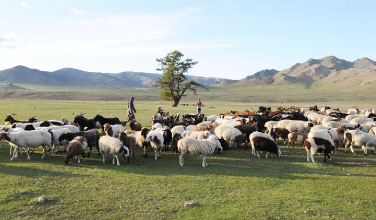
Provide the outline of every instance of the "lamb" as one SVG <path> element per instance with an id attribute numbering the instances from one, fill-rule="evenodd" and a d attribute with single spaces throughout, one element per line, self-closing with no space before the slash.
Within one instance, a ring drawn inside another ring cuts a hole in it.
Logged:
<path id="1" fill-rule="evenodd" d="M 216 135 L 210 135 L 207 139 L 199 140 L 191 138 L 184 138 L 178 141 L 178 149 L 180 153 L 179 158 L 179 164 L 180 166 L 184 166 L 184 154 L 188 153 L 189 152 L 194 155 L 201 155 L 203 159 L 202 166 L 203 167 L 209 166 L 208 165 L 206 161 L 206 156 L 215 153 L 213 152 L 217 149 L 222 152 L 222 148 L 220 143 L 216 137 L 214 136 Z"/>
<path id="2" fill-rule="evenodd" d="M 278 128 L 283 128 L 287 129 L 291 132 L 298 132 L 303 133 L 311 127 L 313 127 L 314 124 L 313 123 L 308 121 L 309 122 L 304 121 L 294 120 L 282 120 L 278 122 Z"/>
<path id="3" fill-rule="evenodd" d="M 129 156 L 129 148 L 123 145 L 123 143 L 118 139 L 113 137 L 107 136 L 102 136 L 99 140 L 99 151 L 102 152 L 103 159 L 103 163 L 105 163 L 105 158 L 106 154 L 110 154 L 114 157 L 112 163 L 115 164 L 115 158 L 117 162 L 118 167 L 120 165 L 118 157 L 118 154 L 123 156 L 124 158 L 124 162 L 126 161 Z"/>
<path id="4" fill-rule="evenodd" d="M 308 139 L 304 142 L 304 146 L 307 152 L 307 162 L 312 161 L 313 164 L 315 162 L 313 156 L 315 154 L 318 152 L 323 151 L 324 153 L 324 162 L 326 162 L 326 160 L 327 156 L 330 160 L 330 153 L 334 150 L 335 146 L 332 138 L 330 134 L 326 131 L 313 131 L 308 134 Z"/>
<path id="5" fill-rule="evenodd" d="M 159 156 L 160 158 L 161 156 L 161 151 L 163 146 L 164 140 L 163 136 L 161 133 L 153 131 L 151 131 L 147 136 L 145 140 L 146 143 L 150 143 L 152 148 L 154 149 L 155 155 L 155 160 L 157 160 Z"/>
<path id="6" fill-rule="evenodd" d="M 36 148 L 40 146 L 44 147 L 43 148 L 43 155 L 41 159 L 44 159 L 46 154 L 46 146 L 49 146 L 50 149 L 53 138 L 53 134 L 49 131 L 35 130 L 33 131 L 23 131 L 11 133 L 0 133 L 0 140 L 4 139 L 8 142 L 10 142 L 10 145 L 16 148 L 13 152 L 13 157 L 9 160 L 12 160 L 17 157 L 18 157 L 17 152 L 17 148 L 21 148 L 25 148 L 27 156 L 27 159 L 30 160 L 30 156 L 28 152 L 29 148 Z"/>
<path id="7" fill-rule="evenodd" d="M 76 156 L 77 156 L 77 162 L 80 163 L 80 155 L 82 155 L 84 161 L 85 156 L 84 152 L 88 145 L 87 142 L 86 138 L 85 138 L 82 136 L 78 136 L 73 139 L 73 140 L 69 142 L 69 144 L 67 148 L 66 157 L 64 161 L 66 165 L 68 165 L 73 157 Z"/>
<path id="8" fill-rule="evenodd" d="M 304 141 L 308 138 L 308 135 L 304 133 L 294 132 L 292 132 L 288 134 L 288 143 L 287 148 L 288 146 L 288 149 L 291 144 L 293 149 L 294 148 L 294 144 L 297 143 L 302 143 L 303 145 Z"/>
<path id="9" fill-rule="evenodd" d="M 279 146 L 277 144 L 269 134 L 267 134 L 260 132 L 255 132 L 250 135 L 250 139 L 252 148 L 252 154 L 260 158 L 260 151 L 266 151 L 266 158 L 268 158 L 268 154 L 270 153 L 274 153 L 278 156 L 276 157 L 280 157 L 281 153 Z"/>
<path id="10" fill-rule="evenodd" d="M 130 130 L 132 131 L 126 131 L 126 134 L 132 136 L 136 139 L 136 144 L 141 148 L 143 148 L 143 157 L 147 157 L 147 145 L 146 140 L 145 142 L 147 136 L 149 132 L 149 129 L 145 128 L 142 128 L 141 131 L 136 131 Z"/>
<path id="11" fill-rule="evenodd" d="M 275 141 L 278 137 L 283 139 L 284 140 L 284 144 L 286 144 L 286 140 L 288 139 L 289 130 L 288 130 L 284 128 L 272 128 L 272 129 L 270 133 L 270 134 L 273 138 Z"/>
<path id="12" fill-rule="evenodd" d="M 349 130 L 345 132 L 345 143 L 346 141 L 345 147 L 345 151 L 347 154 L 347 149 L 350 145 L 350 149 L 351 151 L 355 156 L 355 153 L 353 149 L 353 146 L 362 146 L 365 156 L 369 155 L 368 154 L 368 149 L 375 149 L 376 145 L 376 137 L 374 134 L 368 133 L 363 132 L 357 129 L 358 130 Z"/>
<path id="13" fill-rule="evenodd" d="M 128 147 L 133 156 L 134 161 L 135 159 L 135 155 L 136 141 L 135 137 L 127 135 L 125 132 L 119 132 L 118 136 L 119 140 L 123 143 L 123 145 Z"/>
<path id="14" fill-rule="evenodd" d="M 218 126 L 215 130 L 215 134 L 219 140 L 220 139 L 222 138 L 225 140 L 229 142 L 230 142 L 230 146 L 231 148 L 231 143 L 235 143 L 239 146 L 242 145 L 246 146 L 247 144 L 247 140 L 244 134 L 242 134 L 240 130 L 230 126 L 220 125 L 222 126 Z"/>

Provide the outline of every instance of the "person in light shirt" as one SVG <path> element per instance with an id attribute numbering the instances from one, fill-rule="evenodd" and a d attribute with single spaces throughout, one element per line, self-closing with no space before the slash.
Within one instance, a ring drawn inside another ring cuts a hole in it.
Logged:
<path id="1" fill-rule="evenodd" d="M 199 98 L 196 104 L 197 108 L 197 114 L 200 115 L 201 113 L 202 106 L 202 102 L 201 102 L 200 98 Z"/>

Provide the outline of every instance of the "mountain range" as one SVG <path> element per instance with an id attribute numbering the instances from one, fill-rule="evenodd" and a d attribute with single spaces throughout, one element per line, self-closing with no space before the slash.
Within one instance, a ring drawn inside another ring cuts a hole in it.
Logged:
<path id="1" fill-rule="evenodd" d="M 371 85 L 376 85 L 376 62 L 368 58 L 364 58 L 358 59 L 353 62 L 347 61 L 333 56 L 330 56 L 319 59 L 310 59 L 303 63 L 298 63 L 284 70 L 279 71 L 274 69 L 269 69 L 263 70 L 248 76 L 240 80 L 234 80 L 212 77 L 187 76 L 190 79 L 205 85 L 214 85 L 218 87 L 226 87 L 230 88 L 276 85 L 302 85 L 306 88 L 314 88 L 331 86 L 348 87 Z M 105 73 L 93 72 L 88 72 L 71 68 L 65 68 L 50 72 L 33 69 L 23 66 L 17 66 L 12 68 L 0 71 L 0 82 L 27 85 L 56 87 L 73 88 L 103 88 L 107 89 L 136 88 L 150 88 L 161 74 L 138 72 Z"/>
<path id="2" fill-rule="evenodd" d="M 59 87 L 68 88 L 66 87 L 98 88 L 116 89 L 127 88 L 151 88 L 157 78 L 161 77 L 161 74 L 138 72 L 105 73 L 93 72 L 88 72 L 71 68 L 64 68 L 52 72 L 37 70 L 39 69 L 33 69 L 23 66 L 16 66 L 12 68 L 0 71 L 0 82 L 5 83 L 14 83 L 26 85 L 40 86 Z M 214 77 L 201 77 L 188 75 L 188 79 L 196 81 L 204 85 L 217 84 L 227 80 Z"/>
<path id="3" fill-rule="evenodd" d="M 326 86 L 352 86 L 376 84 L 376 62 L 368 58 L 364 58 L 358 59 L 353 62 L 347 61 L 333 56 L 329 56 L 319 59 L 310 59 L 303 63 L 298 63 L 285 70 L 280 71 L 273 69 L 263 70 L 252 75 L 250 75 L 230 85 L 231 86 L 246 86 L 269 85 L 285 85 L 298 84 L 303 85 L 307 88 L 312 88 Z"/>

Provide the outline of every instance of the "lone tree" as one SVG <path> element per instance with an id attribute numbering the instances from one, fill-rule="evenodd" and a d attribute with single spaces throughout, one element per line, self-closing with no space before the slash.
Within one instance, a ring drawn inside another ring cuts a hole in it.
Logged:
<path id="1" fill-rule="evenodd" d="M 189 58 L 182 60 L 184 55 L 179 51 L 175 50 L 175 51 L 168 53 L 166 57 L 158 59 L 156 59 L 160 66 L 157 70 L 162 72 L 163 74 L 161 78 L 158 78 L 154 87 L 159 87 L 161 90 L 160 95 L 162 99 L 170 101 L 174 101 L 172 107 L 177 107 L 182 97 L 185 96 L 187 91 L 192 91 L 195 95 L 197 91 L 197 87 L 201 87 L 205 88 L 204 86 L 192 80 L 190 82 L 184 74 L 191 68 L 198 63 Z"/>

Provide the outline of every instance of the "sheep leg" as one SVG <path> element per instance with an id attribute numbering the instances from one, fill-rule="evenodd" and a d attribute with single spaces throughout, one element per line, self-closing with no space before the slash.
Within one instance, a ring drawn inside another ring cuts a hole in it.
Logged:
<path id="1" fill-rule="evenodd" d="M 260 159 L 260 155 L 259 151 L 256 151 L 258 159 L 259 157 Z"/>
<path id="2" fill-rule="evenodd" d="M 310 162 L 310 154 L 311 153 L 307 152 L 307 162 Z"/>
<path id="3" fill-rule="evenodd" d="M 206 155 L 203 155 L 203 158 L 202 167 L 206 167 Z"/>
<path id="4" fill-rule="evenodd" d="M 99 159 L 100 158 L 100 154 L 99 145 L 97 141 L 96 146 L 98 154 Z"/>
<path id="5" fill-rule="evenodd" d="M 155 160 L 157 160 L 158 156 L 158 150 L 156 149 L 154 150 L 155 154 Z"/>
<path id="6" fill-rule="evenodd" d="M 45 145 L 42 145 L 43 149 L 43 154 L 41 158 L 42 159 L 44 159 L 46 155 L 46 152 L 47 150 Z"/>
<path id="7" fill-rule="evenodd" d="M 30 156 L 28 152 L 29 152 L 29 149 L 27 148 L 25 148 L 25 151 L 27 155 L 27 160 L 30 160 Z"/>
<path id="8" fill-rule="evenodd" d="M 132 150 L 133 158 L 135 161 L 135 149 Z"/>
<path id="9" fill-rule="evenodd" d="M 113 155 L 112 165 L 113 164 L 115 164 L 115 155 Z"/>
<path id="10" fill-rule="evenodd" d="M 80 163 L 80 155 L 77 155 L 77 161 L 79 165 Z"/>
<path id="11" fill-rule="evenodd" d="M 82 160 L 85 161 L 85 154 L 84 153 L 80 154 L 82 155 Z"/>
<path id="12" fill-rule="evenodd" d="M 117 155 L 115 153 L 114 156 L 115 157 L 117 162 L 117 166 L 120 166 L 120 163 Z"/>
<path id="13" fill-rule="evenodd" d="M 102 153 L 103 161 L 104 164 L 105 162 L 105 155 L 106 154 Z"/>
<path id="14" fill-rule="evenodd" d="M 91 157 L 90 156 L 92 150 L 92 146 L 93 145 L 89 144 L 88 143 L 89 151 L 87 155 L 87 157 Z M 99 151 L 98 150 L 98 152 L 99 152 Z"/>
<path id="15" fill-rule="evenodd" d="M 310 156 L 312 163 L 315 163 L 315 161 L 312 153 L 310 153 Z"/>
<path id="16" fill-rule="evenodd" d="M 10 146 L 10 155 L 14 154 L 13 153 L 13 148 L 11 144 Z"/>
<path id="17" fill-rule="evenodd" d="M 180 154 L 179 157 L 179 164 L 180 166 L 184 166 L 184 154 Z"/>
<path id="18" fill-rule="evenodd" d="M 368 145 L 366 145 L 364 149 L 364 155 L 367 156 L 368 154 L 367 155 L 368 149 Z"/>
<path id="19" fill-rule="evenodd" d="M 354 148 L 353 150 L 353 145 L 351 143 L 350 148 L 351 152 L 355 155 Z"/>
<path id="20" fill-rule="evenodd" d="M 147 146 L 144 146 L 143 149 L 143 157 L 146 158 L 147 156 Z"/>
<path id="21" fill-rule="evenodd" d="M 15 160 L 13 159 L 19 156 L 17 156 L 17 152 L 16 147 L 13 152 L 13 156 L 11 157 L 10 161 Z M 11 148 L 12 150 L 12 147 Z"/>
<path id="22" fill-rule="evenodd" d="M 268 156 L 269 152 L 267 152 L 266 155 L 266 159 L 268 159 Z"/>

